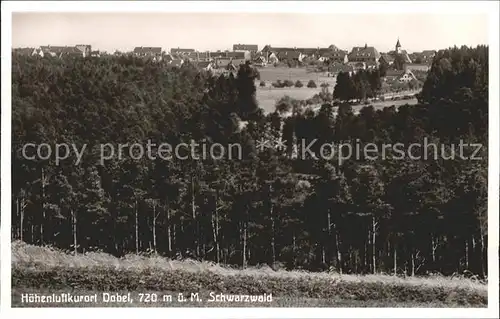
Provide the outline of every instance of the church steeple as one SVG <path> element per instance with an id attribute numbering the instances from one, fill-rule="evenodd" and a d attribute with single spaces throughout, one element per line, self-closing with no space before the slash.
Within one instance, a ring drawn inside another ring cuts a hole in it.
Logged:
<path id="1" fill-rule="evenodd" d="M 397 52 L 399 53 L 401 48 L 401 44 L 400 43 L 399 36 L 395 47 L 396 51 Z"/>

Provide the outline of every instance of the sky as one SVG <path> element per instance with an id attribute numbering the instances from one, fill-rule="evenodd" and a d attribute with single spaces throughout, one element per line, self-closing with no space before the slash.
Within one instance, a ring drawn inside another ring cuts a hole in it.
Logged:
<path id="1" fill-rule="evenodd" d="M 138 46 L 160 46 L 167 51 L 173 48 L 193 48 L 199 50 L 231 50 L 233 44 L 258 44 L 260 49 L 265 45 L 295 47 L 327 47 L 332 44 L 344 50 L 350 50 L 354 46 L 374 46 L 380 53 L 393 50 L 398 37 L 403 48 L 410 52 L 447 48 L 451 46 L 488 44 L 488 16 L 479 14 L 430 14 L 426 13 L 358 14 L 238 13 L 66 13 L 62 12 L 50 13 L 23 12 L 12 14 L 12 47 L 36 47 L 42 45 L 62 45 L 91 44 L 93 50 L 116 51 L 129 51 Z"/>

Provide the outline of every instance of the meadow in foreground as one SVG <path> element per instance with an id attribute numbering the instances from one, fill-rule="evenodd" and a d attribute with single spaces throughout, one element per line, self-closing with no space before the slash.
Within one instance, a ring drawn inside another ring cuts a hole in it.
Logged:
<path id="1" fill-rule="evenodd" d="M 206 262 L 170 260 L 162 257 L 130 255 L 119 259 L 105 253 L 90 253 L 83 255 L 73 256 L 49 247 L 36 247 L 17 241 L 12 244 L 12 300 L 13 306 L 28 306 L 32 307 L 47 306 L 78 306 L 74 304 L 31 304 L 21 303 L 20 296 L 24 293 L 48 294 L 66 292 L 82 294 L 92 294 L 106 292 L 130 292 L 135 302 L 124 304 L 103 303 L 83 304 L 79 306 L 133 306 L 171 307 L 169 306 L 204 307 L 268 306 L 276 307 L 485 307 L 487 303 L 487 285 L 470 279 L 462 278 L 431 277 L 423 278 L 419 277 L 403 278 L 385 275 L 343 275 L 332 273 L 313 273 L 297 271 L 274 271 L 268 268 L 233 269 Z M 229 302 L 231 303 L 210 302 L 204 297 L 211 293 L 260 295 L 265 293 L 273 295 L 273 301 L 265 303 Z M 138 293 L 154 293 L 160 296 L 171 294 L 174 298 L 173 302 L 164 303 L 160 297 L 157 303 L 138 302 Z M 188 296 L 192 293 L 199 293 L 203 300 L 195 303 L 179 303 L 174 300 L 179 292 Z"/>

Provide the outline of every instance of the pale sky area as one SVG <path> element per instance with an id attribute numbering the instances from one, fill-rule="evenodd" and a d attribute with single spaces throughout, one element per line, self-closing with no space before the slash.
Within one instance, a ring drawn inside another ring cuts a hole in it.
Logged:
<path id="1" fill-rule="evenodd" d="M 349 50 L 354 46 L 373 46 L 382 53 L 393 49 L 398 37 L 404 49 L 410 52 L 432 49 L 443 49 L 451 46 L 488 44 L 488 16 L 477 14 L 407 14 L 403 13 L 391 14 L 345 14 L 245 13 L 54 13 L 12 13 L 12 47 L 36 47 L 42 45 L 62 45 L 91 44 L 93 50 L 104 50 L 110 52 L 115 50 L 128 51 L 137 46 L 160 46 L 167 51 L 171 48 L 193 48 L 199 50 L 231 50 L 233 44 L 258 44 L 260 49 L 265 45 L 295 47 L 326 47 L 333 44 L 342 49 Z"/>

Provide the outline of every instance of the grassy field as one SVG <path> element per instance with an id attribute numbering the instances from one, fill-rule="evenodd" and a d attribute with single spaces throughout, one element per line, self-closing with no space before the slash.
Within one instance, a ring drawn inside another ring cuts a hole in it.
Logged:
<path id="1" fill-rule="evenodd" d="M 385 275 L 341 275 L 333 273 L 311 273 L 299 271 L 274 271 L 269 268 L 251 268 L 243 270 L 234 268 L 223 267 L 209 262 L 197 262 L 189 260 L 171 260 L 156 256 L 151 257 L 132 255 L 119 259 L 104 253 L 90 253 L 85 255 L 73 256 L 51 248 L 31 246 L 20 242 L 12 242 L 12 302 L 14 307 L 58 306 L 155 307 L 236 307 L 240 306 L 291 307 L 487 307 L 487 285 L 473 280 L 441 277 L 417 278 L 403 278 Z M 74 295 L 97 295 L 97 302 L 76 304 L 67 302 L 57 303 L 21 303 L 21 294 L 36 293 L 40 295 L 67 293 Z M 272 294 L 272 301 L 250 303 L 241 301 L 225 302 L 210 302 L 210 293 L 233 295 L 253 295 Z M 130 294 L 131 301 L 124 303 L 109 303 L 102 301 L 102 292 Z M 156 302 L 141 302 L 139 293 L 154 293 L 158 297 Z M 178 292 L 188 297 L 193 293 L 199 293 L 199 300 L 177 301 Z M 164 300 L 164 296 L 172 296 L 172 300 Z"/>
<path id="2" fill-rule="evenodd" d="M 256 97 L 260 108 L 262 108 L 266 113 L 270 113 L 274 112 L 276 102 L 281 98 L 286 95 L 292 98 L 299 100 L 305 100 L 312 97 L 320 92 L 322 88 L 306 88 L 308 87 L 297 88 L 293 87 L 289 88 L 273 88 L 269 86 L 262 88 L 257 86 Z"/>
<path id="3" fill-rule="evenodd" d="M 326 73 L 321 73 L 309 72 L 304 68 L 299 68 L 277 67 L 269 66 L 264 68 L 259 68 L 260 76 L 260 80 L 264 81 L 269 84 L 278 80 L 284 81 L 287 80 L 291 80 L 295 82 L 299 80 L 305 85 L 311 80 L 315 81 L 319 88 L 321 83 L 329 83 L 331 87 L 335 85 L 335 78 L 326 76 Z"/>
<path id="4" fill-rule="evenodd" d="M 304 68 L 290 68 L 267 66 L 269 67 L 259 69 L 260 74 L 261 76 L 259 81 L 256 81 L 257 93 L 257 100 L 261 108 L 267 113 L 273 112 L 275 108 L 275 104 L 277 100 L 286 95 L 299 100 L 304 100 L 312 97 L 321 91 L 320 85 L 323 83 L 328 83 L 330 91 L 332 91 L 336 82 L 336 78 L 332 77 L 328 77 L 321 73 L 313 73 L 309 72 Z M 284 81 L 289 80 L 295 82 L 299 80 L 305 85 L 301 88 L 289 87 L 291 88 L 276 88 L 272 87 L 272 83 L 278 80 Z M 317 88 L 307 88 L 306 85 L 311 80 L 315 81 Z M 265 81 L 266 87 L 259 87 L 260 81 Z"/>
<path id="5" fill-rule="evenodd" d="M 320 92 L 321 88 L 272 88 L 268 87 L 262 88 L 258 87 L 256 94 L 257 99 L 260 108 L 264 109 L 265 113 L 270 113 L 274 111 L 276 102 L 285 95 L 298 100 L 305 100 L 312 97 L 316 94 Z M 380 109 L 392 106 L 398 107 L 406 104 L 413 105 L 418 103 L 417 98 L 407 100 L 387 101 L 379 101 L 371 102 L 370 105 L 373 105 L 375 109 Z M 352 106 L 354 112 L 358 112 L 367 105 L 361 104 Z"/>
<path id="6" fill-rule="evenodd" d="M 255 85 L 257 89 L 256 96 L 259 105 L 266 113 L 270 113 L 274 111 L 276 102 L 281 98 L 286 95 L 294 99 L 301 100 L 306 100 L 321 92 L 321 83 L 328 83 L 330 92 L 333 92 L 336 82 L 336 78 L 326 76 L 322 73 L 310 73 L 304 68 L 294 68 L 274 67 L 270 66 L 265 68 L 260 68 L 261 80 L 266 83 L 266 87 L 260 87 L 260 81 L 256 81 Z M 393 105 L 397 107 L 407 104 L 417 104 L 417 98 L 408 100 L 388 101 L 378 101 L 371 103 L 375 109 L 379 109 Z M 284 81 L 289 80 L 295 82 L 299 80 L 305 85 L 301 88 L 292 87 L 284 88 L 274 88 L 271 84 L 278 80 Z M 318 88 L 306 88 L 308 80 L 314 80 Z M 355 112 L 359 110 L 366 105 L 358 105 L 352 107 Z"/>

